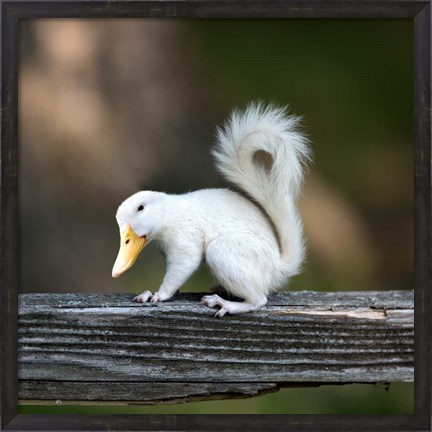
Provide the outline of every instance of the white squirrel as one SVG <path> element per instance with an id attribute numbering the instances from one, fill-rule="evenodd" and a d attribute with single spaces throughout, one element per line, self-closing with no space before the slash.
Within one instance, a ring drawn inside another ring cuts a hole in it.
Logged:
<path id="1" fill-rule="evenodd" d="M 224 127 L 217 131 L 217 145 L 213 152 L 219 170 L 225 178 L 246 193 L 247 197 L 228 189 L 204 189 L 180 195 L 174 195 L 151 191 L 141 191 L 126 199 L 119 207 L 116 216 L 121 235 L 120 249 L 111 274 L 115 279 L 132 266 L 141 250 L 149 242 L 156 239 L 166 256 L 166 271 L 162 284 L 156 293 L 145 291 L 133 299 L 138 302 L 157 302 L 169 299 L 198 268 L 203 259 L 214 276 L 226 291 L 245 301 L 241 302 L 225 300 L 216 294 L 204 296 L 200 302 L 209 307 L 220 306 L 216 316 L 221 317 L 227 313 L 236 314 L 257 310 L 267 304 L 267 295 L 283 285 L 290 277 L 299 273 L 305 254 L 302 224 L 296 205 L 303 178 L 304 165 L 311 158 L 307 139 L 298 130 L 298 117 L 288 115 L 285 108 L 253 103 L 248 106 L 244 112 L 234 111 Z"/>

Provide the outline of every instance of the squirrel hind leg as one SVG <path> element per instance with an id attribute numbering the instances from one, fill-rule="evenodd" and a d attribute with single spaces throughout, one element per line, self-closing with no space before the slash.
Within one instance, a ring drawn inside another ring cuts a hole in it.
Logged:
<path id="1" fill-rule="evenodd" d="M 239 297 L 232 293 L 221 285 L 217 285 L 210 288 L 210 292 L 213 294 L 217 294 L 218 295 L 224 299 L 234 301 L 242 301 L 243 299 Z"/>
<path id="2" fill-rule="evenodd" d="M 201 303 L 211 308 L 218 306 L 221 307 L 215 315 L 215 317 L 223 317 L 226 313 L 233 314 L 240 314 L 255 311 L 263 307 L 267 302 L 267 298 L 263 295 L 259 300 L 252 302 L 248 301 L 240 302 L 236 302 L 222 299 L 218 294 L 204 296 L 201 300 Z"/>
<path id="3" fill-rule="evenodd" d="M 273 263 L 276 259 L 269 259 L 274 251 L 265 244 L 256 244 L 256 239 L 249 236 L 229 236 L 225 235 L 217 238 L 208 244 L 206 251 L 206 262 L 209 269 L 215 278 L 229 295 L 228 300 L 235 300 L 244 301 L 249 304 L 259 304 L 265 301 L 266 296 L 270 290 L 273 278 L 275 273 Z M 223 292 L 215 292 L 221 296 L 227 298 Z M 255 240 L 255 248 L 250 246 Z"/>

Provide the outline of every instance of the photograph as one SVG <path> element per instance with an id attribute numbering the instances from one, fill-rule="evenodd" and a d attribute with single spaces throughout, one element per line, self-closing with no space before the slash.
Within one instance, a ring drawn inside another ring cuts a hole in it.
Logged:
<path id="1" fill-rule="evenodd" d="M 409 19 L 317 20 L 295 19 L 193 19 L 135 18 L 120 19 L 43 18 L 22 20 L 19 25 L 18 102 L 18 216 L 19 236 L 18 397 L 20 414 L 414 414 L 414 23 Z"/>

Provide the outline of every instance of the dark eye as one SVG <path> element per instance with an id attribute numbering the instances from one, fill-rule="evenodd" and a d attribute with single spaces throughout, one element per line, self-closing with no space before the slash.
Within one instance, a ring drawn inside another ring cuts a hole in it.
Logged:
<path id="1" fill-rule="evenodd" d="M 142 211 L 144 208 L 143 204 L 142 206 L 141 204 L 138 208 L 138 211 Z"/>

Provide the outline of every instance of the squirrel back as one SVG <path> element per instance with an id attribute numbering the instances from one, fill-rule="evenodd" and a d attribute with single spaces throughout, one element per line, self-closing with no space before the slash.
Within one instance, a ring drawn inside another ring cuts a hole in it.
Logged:
<path id="1" fill-rule="evenodd" d="M 244 112 L 235 111 L 225 125 L 217 131 L 217 145 L 213 151 L 217 167 L 226 179 L 244 191 L 248 196 L 259 204 L 266 213 L 275 228 L 281 250 L 281 268 L 288 277 L 298 273 L 305 256 L 302 224 L 296 207 L 296 203 L 302 184 L 305 163 L 310 159 L 310 151 L 306 137 L 298 131 L 299 117 L 287 114 L 286 108 L 254 103 L 248 106 Z"/>

